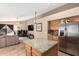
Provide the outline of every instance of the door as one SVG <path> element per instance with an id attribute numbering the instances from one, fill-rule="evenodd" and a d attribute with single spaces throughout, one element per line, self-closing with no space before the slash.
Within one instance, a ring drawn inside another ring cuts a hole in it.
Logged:
<path id="1" fill-rule="evenodd" d="M 72 55 L 79 56 L 79 53 L 78 44 L 68 43 L 67 44 L 67 48 L 66 52 Z"/>
<path id="2" fill-rule="evenodd" d="M 66 40 L 66 32 L 65 27 L 65 23 L 61 24 L 61 25 L 59 29 L 59 50 L 65 52 L 66 52 L 66 46 L 67 48 L 66 42 L 65 38 Z"/>
<path id="3" fill-rule="evenodd" d="M 67 36 L 70 37 L 79 37 L 79 27 L 77 26 L 79 26 L 77 22 L 69 22 L 71 23 L 67 23 L 66 28 L 67 26 Z"/>
<path id="4" fill-rule="evenodd" d="M 78 43 L 79 39 L 79 27 L 77 26 L 79 26 L 77 22 L 71 22 L 67 24 L 67 36 L 66 40 L 67 44 L 67 48 L 66 52 L 72 55 L 77 55 L 75 56 L 79 55 L 79 53 Z"/>
<path id="5" fill-rule="evenodd" d="M 59 50 L 65 52 L 66 52 L 67 49 L 65 48 L 67 48 L 67 44 L 65 43 L 67 43 L 65 39 L 65 37 L 59 37 Z"/>

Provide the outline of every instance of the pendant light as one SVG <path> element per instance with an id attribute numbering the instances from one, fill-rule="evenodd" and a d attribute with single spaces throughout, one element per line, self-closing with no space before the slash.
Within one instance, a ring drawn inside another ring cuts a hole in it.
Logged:
<path id="1" fill-rule="evenodd" d="M 19 25 L 18 15 L 16 19 L 17 19 L 17 25 Z M 18 29 L 21 29 L 19 28 L 21 27 L 17 26 Z"/>
<path id="2" fill-rule="evenodd" d="M 37 11 L 35 11 L 35 23 L 36 25 L 37 15 Z"/>

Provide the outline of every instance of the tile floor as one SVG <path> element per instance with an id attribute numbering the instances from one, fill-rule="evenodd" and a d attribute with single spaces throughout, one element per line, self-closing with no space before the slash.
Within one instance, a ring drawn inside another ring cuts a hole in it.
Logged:
<path id="1" fill-rule="evenodd" d="M 22 43 L 21 43 L 17 45 L 16 45 L 3 48 L 0 48 L 0 56 L 25 56 L 25 50 Z M 58 55 L 61 56 L 70 56 L 66 54 L 59 51 Z"/>

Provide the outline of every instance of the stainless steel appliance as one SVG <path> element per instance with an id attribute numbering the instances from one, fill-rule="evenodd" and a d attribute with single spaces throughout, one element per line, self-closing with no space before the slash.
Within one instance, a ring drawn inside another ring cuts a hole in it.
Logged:
<path id="1" fill-rule="evenodd" d="M 59 50 L 63 52 L 67 53 L 71 55 L 74 55 L 79 56 L 79 23 L 77 22 L 62 22 L 59 29 Z"/>

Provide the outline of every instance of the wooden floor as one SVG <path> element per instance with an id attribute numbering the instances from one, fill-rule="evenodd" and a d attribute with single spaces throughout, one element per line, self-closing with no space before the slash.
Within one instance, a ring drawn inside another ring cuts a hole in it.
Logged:
<path id="1" fill-rule="evenodd" d="M 25 51 L 22 44 L 18 44 L 18 45 L 11 46 L 3 48 L 0 48 L 0 56 L 25 56 Z"/>
<path id="2" fill-rule="evenodd" d="M 22 43 L 21 43 L 17 45 L 16 45 L 3 48 L 0 48 L 0 56 L 25 56 L 25 51 Z M 61 52 L 58 52 L 58 55 L 61 56 L 70 56 L 66 54 Z"/>

